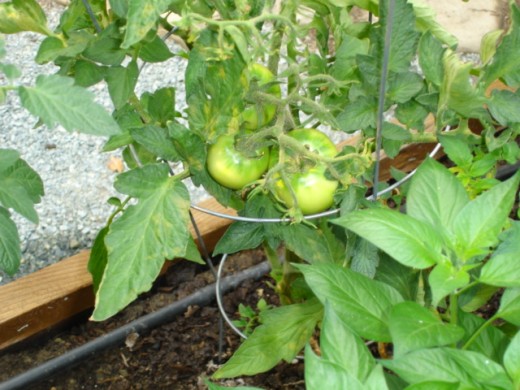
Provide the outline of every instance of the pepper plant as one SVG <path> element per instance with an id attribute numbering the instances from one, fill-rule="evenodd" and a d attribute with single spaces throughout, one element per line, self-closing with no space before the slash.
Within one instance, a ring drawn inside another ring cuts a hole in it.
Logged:
<path id="1" fill-rule="evenodd" d="M 390 388 L 414 388 L 430 382 L 500 389 L 518 383 L 516 347 L 518 322 L 517 267 L 510 254 L 515 250 L 516 223 L 507 220 L 518 184 L 518 175 L 501 184 L 494 177 L 499 164 L 518 162 L 520 55 L 520 8 L 510 0 L 511 24 L 507 31 L 492 32 L 483 38 L 480 63 L 464 62 L 455 50 L 458 42 L 437 23 L 431 10 L 417 0 L 194 1 L 174 0 L 71 0 L 55 29 L 48 28 L 45 15 L 35 0 L 0 3 L 0 32 L 8 34 L 31 30 L 44 36 L 35 60 L 39 63 L 52 62 L 59 67 L 57 74 L 38 78 L 35 86 L 1 84 L 0 95 L 15 89 L 26 107 L 46 124 L 60 123 L 67 129 L 108 136 L 104 150 L 121 149 L 127 168 L 114 183 L 122 198 L 109 200 L 115 209 L 95 241 L 89 265 L 97 297 L 92 320 L 108 319 L 150 288 L 166 260 L 175 258 L 202 261 L 189 231 L 190 196 L 184 181 L 189 178 L 224 205 L 235 208 L 243 220 L 233 223 L 215 248 L 215 255 L 263 246 L 272 265 L 275 287 L 285 305 L 261 312 L 261 323 L 228 362 L 215 374 L 215 378 L 253 374 L 267 370 L 282 360 L 290 361 L 305 348 L 310 387 L 328 372 L 340 382 L 354 377 L 361 384 L 385 384 Z M 378 179 L 380 153 L 394 158 L 403 146 L 423 142 L 440 142 L 452 163 L 449 171 L 428 159 L 419 170 L 408 193 L 400 192 L 407 214 L 389 209 L 389 202 L 374 195 L 384 187 Z M 174 56 L 185 59 L 185 106 L 176 107 L 176 85 L 136 94 L 136 86 L 145 63 L 165 63 Z M 409 374 L 405 365 L 416 358 L 437 360 L 440 366 L 461 368 L 450 377 L 433 374 L 434 369 Z M 106 85 L 114 107 L 111 117 L 92 102 L 87 89 L 100 82 Z M 473 314 L 499 289 L 504 287 L 500 309 L 485 323 Z M 395 360 L 375 360 L 365 352 L 363 341 L 394 345 Z M 368 365 L 339 368 L 344 358 L 330 345 L 335 336 Z M 323 132 L 358 136 L 358 142 L 334 146 Z M 304 346 L 321 325 L 322 358 Z M 472 367 L 483 360 L 496 362 L 478 378 Z M 354 8 L 367 11 L 367 20 L 352 19 Z M 511 326 L 507 329 L 496 329 L 491 323 L 499 318 Z M 483 129 L 475 133 L 469 125 L 477 120 Z M 507 88 L 489 91 L 498 80 Z M 368 187 L 374 187 L 372 201 L 366 199 Z M 427 118 L 434 118 L 433 129 L 426 129 Z M 410 324 L 408 313 L 422 320 Z M 418 339 L 406 338 L 416 328 Z M 384 374 L 383 366 L 397 375 Z"/>

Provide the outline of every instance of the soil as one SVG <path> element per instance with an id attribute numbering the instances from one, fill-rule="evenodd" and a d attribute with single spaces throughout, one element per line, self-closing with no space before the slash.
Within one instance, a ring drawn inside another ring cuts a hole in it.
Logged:
<path id="1" fill-rule="evenodd" d="M 77 365 L 35 384 L 29 389 L 42 390 L 109 389 L 113 390 L 144 389 L 206 389 L 203 378 L 208 378 L 219 367 L 219 363 L 227 360 L 241 343 L 240 337 L 228 326 L 224 324 L 224 338 L 219 337 L 219 311 L 216 303 L 203 307 L 190 307 L 173 321 L 152 330 L 147 334 L 130 334 L 122 345 L 105 350 Z M 100 323 L 87 320 L 89 313 L 85 313 L 79 321 L 65 329 L 0 354 L 0 382 L 12 377 L 111 331 L 146 314 L 157 310 L 192 293 L 205 286 L 214 282 L 213 274 L 205 267 L 187 262 L 180 262 L 169 268 L 164 276 L 159 279 L 152 290 L 145 294 L 115 317 Z M 303 372 L 303 363 L 298 361 L 290 364 L 284 362 L 268 373 L 226 381 L 219 384 L 234 386 L 241 385 L 256 386 L 265 389 L 304 389 Z M 269 286 L 270 278 L 266 276 L 257 281 L 247 281 L 223 297 L 224 305 L 229 316 L 236 315 L 239 303 L 255 308 L 260 297 L 274 305 L 278 304 L 276 295 Z M 225 276 L 265 260 L 261 251 L 250 251 L 231 256 L 226 263 Z M 219 355 L 219 340 L 222 340 L 222 351 Z"/>

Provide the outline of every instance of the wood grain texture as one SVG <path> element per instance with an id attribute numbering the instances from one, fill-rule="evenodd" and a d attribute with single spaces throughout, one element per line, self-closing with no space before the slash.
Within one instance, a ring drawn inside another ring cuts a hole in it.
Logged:
<path id="1" fill-rule="evenodd" d="M 87 265 L 90 251 L 84 251 L 76 255 L 58 262 L 0 287 L 0 350 L 54 326 L 92 307 L 94 302 L 91 277 L 87 270 Z M 227 219 L 216 217 L 194 210 L 193 214 L 201 235 L 208 250 L 211 251 L 231 221 Z M 213 199 L 199 203 L 199 206 L 223 213 L 234 214 L 234 210 L 226 209 Z M 191 227 L 192 235 L 196 237 L 193 227 Z M 174 262 L 165 262 L 169 266 Z"/>

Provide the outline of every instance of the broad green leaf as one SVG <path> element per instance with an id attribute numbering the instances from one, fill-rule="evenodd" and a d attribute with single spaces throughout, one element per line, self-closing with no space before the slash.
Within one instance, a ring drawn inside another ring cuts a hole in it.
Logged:
<path id="1" fill-rule="evenodd" d="M 516 334 L 511 341 L 504 355 L 504 365 L 508 374 L 513 381 L 515 389 L 520 387 L 520 331 L 516 333 Z"/>
<path id="2" fill-rule="evenodd" d="M 387 323 L 388 317 L 391 307 L 403 299 L 398 292 L 391 287 L 350 270 L 334 264 L 321 263 L 310 265 L 296 265 L 303 274 L 307 283 L 322 303 L 328 302 L 330 306 L 342 321 L 346 324 L 358 335 L 367 339 L 379 341 L 391 341 Z"/>
<path id="3" fill-rule="evenodd" d="M 321 357 L 319 357 L 313 352 L 311 347 L 308 344 L 305 349 L 305 387 L 309 390 L 336 389 L 341 389 L 364 390 L 365 388 L 359 380 L 354 377 L 343 368 L 336 364 Z"/>
<path id="4" fill-rule="evenodd" d="M 11 34 L 26 31 L 31 31 L 47 35 L 52 35 L 52 33 L 47 26 L 47 22 L 45 14 L 43 10 L 35 0 L 15 0 L 8 2 L 0 3 L 0 33 Z"/>
<path id="5" fill-rule="evenodd" d="M 423 381 L 425 382 L 420 382 L 406 387 L 405 390 L 433 390 L 431 389 L 440 390 L 463 390 L 467 387 L 461 387 L 459 383 L 436 381 Z"/>
<path id="6" fill-rule="evenodd" d="M 135 141 L 143 146 L 148 150 L 159 157 L 168 161 L 178 161 L 179 157 L 172 140 L 169 137 L 168 129 L 152 125 L 147 125 L 130 131 L 132 137 Z"/>
<path id="7" fill-rule="evenodd" d="M 139 70 L 136 61 L 131 61 L 127 67 L 120 66 L 116 66 L 108 68 L 105 79 L 107 83 L 110 96 L 115 107 L 115 109 L 120 109 L 125 105 L 134 92 L 135 87 L 138 79 Z"/>
<path id="8" fill-rule="evenodd" d="M 106 246 L 104 240 L 109 231 L 109 227 L 105 225 L 98 233 L 94 241 L 90 254 L 88 264 L 88 270 L 92 277 L 93 290 L 96 294 L 97 292 L 103 276 L 104 271 L 106 267 L 108 256 Z"/>
<path id="9" fill-rule="evenodd" d="M 389 390 L 392 388 L 388 386 L 386 379 L 385 373 L 381 365 L 376 365 L 371 372 L 368 377 L 364 384 L 364 390 Z"/>
<path id="10" fill-rule="evenodd" d="M 494 326 L 489 326 L 480 332 L 476 339 L 468 346 L 468 350 L 478 352 L 497 362 L 501 362 L 505 351 L 509 343 L 509 338 L 504 333 Z M 460 311 L 459 314 L 459 325 L 465 329 L 465 334 L 464 338 L 461 342 L 461 344 L 465 344 L 469 339 L 486 321 L 477 315 Z"/>
<path id="11" fill-rule="evenodd" d="M 520 95 L 507 90 L 493 90 L 491 97 L 488 103 L 488 108 L 495 119 L 502 125 L 509 125 L 520 122 L 520 110 L 517 109 L 520 107 Z"/>
<path id="12" fill-rule="evenodd" d="M 133 182 L 134 187 L 128 183 L 123 186 L 126 191 L 141 197 L 136 205 L 129 206 L 121 217 L 111 224 L 110 229 L 105 239 L 108 257 L 104 275 L 96 295 L 96 306 L 91 319 L 101 321 L 115 314 L 136 298 L 141 293 L 149 290 L 160 271 L 165 259 L 183 258 L 186 254 L 191 236 L 188 229 L 190 204 L 188 189 L 175 177 L 169 177 L 167 173 L 158 174 L 149 182 L 153 188 L 145 189 L 142 183 Z"/>
<path id="13" fill-rule="evenodd" d="M 519 256 L 520 250 L 520 222 L 514 222 L 511 228 L 504 232 L 501 243 L 494 252 L 489 260 L 483 265 L 479 278 L 480 282 L 500 287 L 520 287 L 520 260 Z"/>
<path id="14" fill-rule="evenodd" d="M 309 300 L 302 303 L 283 306 L 262 313 L 262 323 L 241 345 L 231 358 L 214 374 L 214 378 L 227 378 L 245 375 L 253 375 L 270 370 L 282 360 L 291 361 L 298 354 L 308 341 L 314 330 L 317 323 L 323 316 L 321 304 L 316 300 Z"/>
<path id="15" fill-rule="evenodd" d="M 350 329 L 335 312 L 331 308 L 327 302 L 325 305 L 325 312 L 320 335 L 320 345 L 321 355 L 324 359 L 333 363 L 342 368 L 352 376 L 361 382 L 365 382 L 375 365 L 375 361 L 371 353 L 361 338 L 353 333 Z"/>
<path id="16" fill-rule="evenodd" d="M 401 103 L 409 101 L 421 91 L 424 85 L 421 76 L 415 73 L 407 71 L 408 72 L 392 73 L 389 79 L 389 84 L 387 92 L 387 99 L 392 102 Z"/>
<path id="17" fill-rule="evenodd" d="M 495 316 L 503 319 L 507 321 L 512 323 L 517 326 L 520 326 L 520 288 L 507 288 L 501 298 L 500 305 L 499 309 Z"/>
<path id="18" fill-rule="evenodd" d="M 515 199 L 516 193 L 520 180 L 520 173 L 516 173 L 512 178 L 495 186 L 477 197 L 470 202 L 462 209 L 453 222 L 453 229 L 454 237 L 457 247 L 457 254 L 461 260 L 466 261 L 472 257 L 486 252 L 488 248 L 497 244 L 500 231 L 503 229 Z"/>
<path id="19" fill-rule="evenodd" d="M 459 341 L 464 335 L 464 331 L 460 326 L 445 323 L 437 316 L 428 309 L 413 302 L 403 302 L 393 306 L 390 316 L 389 327 L 393 342 L 394 348 L 394 356 L 398 358 L 403 355 L 411 351 L 424 348 L 444 346 Z"/>
<path id="20" fill-rule="evenodd" d="M 424 123 L 429 112 L 427 108 L 421 104 L 417 100 L 413 100 L 408 102 L 401 104 L 396 108 L 395 114 L 398 121 L 410 129 L 415 129 L 419 131 L 424 131 L 425 127 Z"/>
<path id="21" fill-rule="evenodd" d="M 500 364 L 493 361 L 478 352 L 456 349 L 446 348 L 445 350 L 449 356 L 463 368 L 470 376 L 473 382 L 485 388 L 495 388 L 507 390 L 512 389 L 512 384 L 508 377 L 504 369 Z"/>
<path id="22" fill-rule="evenodd" d="M 388 209 L 368 209 L 353 212 L 337 219 L 331 221 L 359 235 L 387 253 L 402 264 L 421 269 L 443 261 L 441 251 L 442 239 L 437 231 L 427 224 L 411 217 Z"/>
<path id="23" fill-rule="evenodd" d="M 410 131 L 399 125 L 393 123 L 387 122 L 383 122 L 383 129 L 382 133 L 384 138 L 386 139 L 398 141 L 411 141 L 411 136 Z"/>
<path id="24" fill-rule="evenodd" d="M 369 43 L 367 39 L 363 40 L 347 34 L 343 34 L 340 45 L 336 50 L 336 60 L 330 67 L 330 74 L 335 78 L 339 80 L 351 80 L 356 69 L 356 56 L 359 54 L 368 54 Z"/>
<path id="25" fill-rule="evenodd" d="M 493 60 L 484 67 L 484 73 L 482 77 L 483 82 L 487 86 L 496 80 L 514 72 L 517 72 L 520 67 L 520 56 L 517 55 L 518 48 L 520 47 L 520 8 L 514 2 L 510 2 L 511 12 L 510 11 L 511 24 L 508 33 L 502 38 L 499 46 L 497 48 Z"/>
<path id="26" fill-rule="evenodd" d="M 477 310 L 483 306 L 495 295 L 498 290 L 498 287 L 481 283 L 478 283 L 463 291 L 459 296 L 458 303 L 461 310 L 468 312 L 473 312 Z"/>
<path id="27" fill-rule="evenodd" d="M 441 164 L 433 159 L 427 158 L 419 167 L 413 178 L 409 189 L 407 201 L 407 214 L 412 217 L 427 223 L 437 228 L 438 232 L 443 232 L 452 225 L 455 218 L 460 211 L 469 201 L 468 195 L 460 181 Z"/>
<path id="28" fill-rule="evenodd" d="M 11 208 L 32 222 L 38 223 L 38 215 L 33 205 L 40 202 L 44 192 L 43 183 L 40 177 L 25 161 L 18 157 L 18 152 L 8 149 L 0 149 L 0 204 L 7 208 Z"/>
<path id="29" fill-rule="evenodd" d="M 439 264 L 434 267 L 429 276 L 429 281 L 432 293 L 432 305 L 437 306 L 442 299 L 448 295 L 455 292 L 458 289 L 466 286 L 470 281 L 470 276 L 466 270 L 458 269 L 450 262 L 445 262 Z"/>
<path id="30" fill-rule="evenodd" d="M 172 0 L 133 0 L 128 3 L 127 22 L 125 37 L 121 47 L 124 49 L 128 49 L 134 44 L 142 40 L 153 27 L 155 26 L 160 15 L 166 11 Z"/>
<path id="31" fill-rule="evenodd" d="M 261 388 L 248 386 L 233 386 L 231 387 L 227 386 L 223 386 L 213 383 L 208 380 L 205 380 L 204 383 L 208 386 L 208 390 L 224 390 L 232 388 L 234 390 L 262 390 Z"/>
<path id="32" fill-rule="evenodd" d="M 15 224 L 10 217 L 9 211 L 0 206 L 0 269 L 10 275 L 14 275 L 18 269 L 20 264 L 21 255 L 20 240 L 17 228 Z"/>
<path id="33" fill-rule="evenodd" d="M 362 238 L 358 237 L 355 242 L 354 247 L 352 251 L 352 258 L 350 266 L 351 269 L 370 278 L 374 277 L 379 264 L 380 260 L 379 250 L 372 244 L 366 240 Z"/>
<path id="34" fill-rule="evenodd" d="M 462 116 L 472 118 L 481 116 L 485 114 L 483 106 L 486 101 L 482 91 L 473 86 L 471 82 L 471 77 L 470 73 L 472 68 L 472 63 L 463 63 L 455 52 L 447 52 L 443 57 L 444 77 L 440 89 L 439 104 L 438 113 L 451 109 Z"/>
<path id="35" fill-rule="evenodd" d="M 347 105 L 343 111 L 337 116 L 337 120 L 342 131 L 349 133 L 362 129 L 365 129 L 369 127 L 376 127 L 377 100 L 370 98 L 361 97 Z"/>
<path id="36" fill-rule="evenodd" d="M 438 87 L 442 84 L 444 70 L 442 61 L 445 50 L 440 41 L 435 38 L 429 30 L 420 39 L 418 48 L 419 52 L 418 56 L 420 67 L 424 74 L 426 79 Z"/>
<path id="37" fill-rule="evenodd" d="M 386 254 L 382 254 L 380 257 L 380 261 L 375 275 L 375 279 L 392 287 L 399 292 L 402 297 L 406 300 L 415 301 L 417 296 L 418 290 L 420 272 L 410 267 L 405 266 L 395 260 Z"/>
<path id="38" fill-rule="evenodd" d="M 430 349 L 422 349 L 411 352 L 395 358 L 391 360 L 381 360 L 379 361 L 384 367 L 393 371 L 408 383 L 413 384 L 430 381 L 451 382 L 460 382 L 469 385 L 473 385 L 470 375 L 456 362 L 448 352 L 446 348 L 434 348 Z"/>
<path id="39" fill-rule="evenodd" d="M 29 110 L 32 114 L 39 117 L 47 126 L 52 127 L 58 122 L 68 131 L 77 131 L 89 134 L 106 136 L 121 133 L 120 129 L 115 121 L 102 106 L 93 101 L 93 96 L 89 91 L 74 85 L 73 79 L 56 75 L 45 76 L 39 75 L 35 87 L 19 87 L 19 93 L 23 106 Z"/>

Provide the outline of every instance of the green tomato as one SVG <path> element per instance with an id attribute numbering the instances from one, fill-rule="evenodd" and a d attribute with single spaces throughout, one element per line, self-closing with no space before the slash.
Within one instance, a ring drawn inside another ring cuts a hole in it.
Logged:
<path id="1" fill-rule="evenodd" d="M 235 137 L 232 135 L 221 135 L 214 144 L 210 145 L 208 149 L 207 160 L 207 167 L 209 172 L 213 179 L 223 186 L 234 190 L 238 190 L 260 178 L 267 169 L 269 161 L 269 150 L 267 147 L 257 150 L 257 157 L 251 157 L 247 156 L 235 148 Z"/>
<path id="2" fill-rule="evenodd" d="M 277 109 L 276 105 L 270 104 L 250 104 L 252 105 L 247 105 L 242 113 L 242 127 L 247 130 L 255 130 L 269 123 L 274 117 Z M 275 80 L 274 76 L 268 68 L 260 64 L 252 63 L 247 69 L 243 76 L 242 82 L 245 88 L 249 88 L 249 86 L 253 80 L 257 83 L 258 87 L 261 88 L 265 85 Z M 281 95 L 281 90 L 279 84 L 273 84 L 264 89 L 265 92 L 279 98 Z"/>
<path id="3" fill-rule="evenodd" d="M 329 180 L 325 175 L 326 167 L 322 163 L 310 166 L 302 166 L 300 171 L 296 172 L 291 171 L 287 173 L 287 179 L 296 199 L 298 206 L 304 215 L 314 214 L 324 211 L 332 206 L 334 198 L 334 194 L 339 183 L 335 180 Z M 301 142 L 309 151 L 325 157 L 334 157 L 337 153 L 336 145 L 323 133 L 314 129 L 297 129 L 286 134 Z M 284 203 L 289 208 L 294 206 L 294 199 L 289 188 L 279 175 L 275 175 L 274 190 L 276 197 Z M 293 153 L 287 152 L 287 158 L 290 165 L 292 161 Z M 277 161 L 271 160 L 271 165 Z"/>

